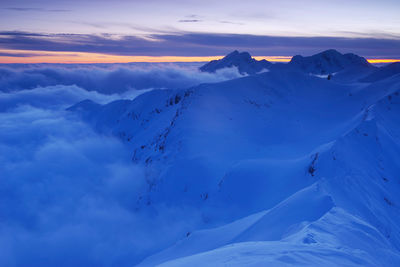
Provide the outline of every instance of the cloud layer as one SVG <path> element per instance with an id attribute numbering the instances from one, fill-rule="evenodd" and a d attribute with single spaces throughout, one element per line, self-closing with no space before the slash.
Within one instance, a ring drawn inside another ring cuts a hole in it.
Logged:
<path id="1" fill-rule="evenodd" d="M 109 64 L 104 64 L 60 65 L 42 64 L 34 65 L 26 65 L 10 67 L 10 65 L 0 65 L 0 91 L 6 92 L 50 86 L 61 85 L 75 85 L 88 91 L 95 91 L 107 94 L 121 93 L 136 89 L 173 88 L 184 88 L 207 82 L 216 82 L 234 78 L 241 76 L 236 69 L 226 69 L 213 74 L 199 72 L 194 64 L 121 64 L 117 65 Z"/>
<path id="2" fill-rule="evenodd" d="M 161 205 L 153 205 L 145 209 L 137 209 L 136 200 L 147 191 L 147 184 L 143 168 L 131 162 L 132 152 L 116 138 L 99 134 L 64 108 L 86 98 L 105 103 L 117 99 L 127 97 L 132 98 L 141 91 L 128 91 L 122 94 L 115 93 L 105 94 L 95 91 L 89 91 L 75 85 L 56 84 L 39 88 L 32 80 L 57 83 L 56 74 L 69 73 L 59 79 L 69 84 L 75 83 L 84 76 L 77 75 L 82 69 L 70 66 L 68 71 L 66 68 L 8 69 L 9 75 L 17 77 L 8 83 L 2 78 L 2 86 L 13 85 L 13 90 L 5 90 L 0 95 L 0 266 L 132 266 L 145 256 L 155 252 L 183 235 L 187 229 L 191 229 L 201 218 L 198 212 L 165 207 Z M 115 75 L 114 70 L 86 68 L 86 75 L 105 80 L 101 75 Z M 41 78 L 28 80 L 32 76 Z M 70 82 L 67 77 L 72 77 Z"/>

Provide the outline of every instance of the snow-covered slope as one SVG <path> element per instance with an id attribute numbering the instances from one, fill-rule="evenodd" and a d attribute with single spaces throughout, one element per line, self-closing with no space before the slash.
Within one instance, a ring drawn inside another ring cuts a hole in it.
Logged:
<path id="1" fill-rule="evenodd" d="M 224 263 L 230 266 L 257 265 L 283 266 L 287 265 L 328 266 L 398 266 L 400 262 L 400 213 L 398 209 L 400 186 L 400 166 L 397 162 L 400 157 L 400 76 L 396 75 L 371 83 L 346 83 L 344 79 L 330 80 L 309 75 L 289 65 L 268 72 L 214 84 L 206 84 L 182 90 L 156 90 L 143 94 L 132 101 L 122 100 L 102 106 L 86 100 L 68 109 L 81 116 L 100 132 L 119 136 L 132 151 L 132 162 L 145 166 L 148 189 L 136 198 L 137 209 L 151 209 L 155 205 L 160 204 L 185 210 L 200 212 L 201 216 L 190 218 L 193 223 L 182 228 L 181 241 L 171 240 L 171 246 L 143 261 L 143 267 L 164 263 L 168 266 L 220 266 Z M 351 63 L 346 68 L 365 64 L 358 57 L 342 55 Z M 323 69 L 330 72 L 343 63 L 336 63 Z M 314 61 L 305 60 L 302 64 L 311 64 L 306 69 L 315 69 Z"/>
<path id="2" fill-rule="evenodd" d="M 226 68 L 237 67 L 241 74 L 255 74 L 267 69 L 271 66 L 271 63 L 264 59 L 259 61 L 251 57 L 249 53 L 245 52 L 239 52 L 236 50 L 219 60 L 214 60 L 200 67 L 200 71 L 205 72 L 214 72 L 220 69 Z"/>
<path id="3" fill-rule="evenodd" d="M 400 74 L 400 62 L 396 62 L 382 67 L 373 73 L 362 79 L 363 82 L 373 82 L 385 79 L 394 75 L 399 74 Z"/>
<path id="4" fill-rule="evenodd" d="M 312 166 L 314 171 L 316 182 L 312 185 L 300 190 L 271 209 L 250 216 L 218 228 L 195 232 L 170 248 L 151 257 L 142 262 L 142 266 L 152 266 L 167 261 L 164 266 L 180 266 L 195 265 L 220 266 L 224 264 L 231 266 L 293 266 L 396 266 L 400 265 L 399 242 L 399 220 L 400 215 L 397 204 L 400 200 L 397 193 L 400 189 L 397 176 L 400 171 L 399 165 L 395 162 L 400 156 L 400 122 L 395 117 L 400 113 L 400 92 L 396 91 L 369 108 L 361 122 L 352 130 L 338 139 L 327 149 L 323 149 Z"/>

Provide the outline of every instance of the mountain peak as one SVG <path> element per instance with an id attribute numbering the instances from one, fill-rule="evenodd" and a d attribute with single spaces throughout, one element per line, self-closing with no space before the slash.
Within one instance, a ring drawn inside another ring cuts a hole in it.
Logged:
<path id="1" fill-rule="evenodd" d="M 251 57 L 251 55 L 247 52 L 240 52 L 236 50 L 227 55 L 223 58 L 219 60 L 214 60 L 200 67 L 200 71 L 204 72 L 208 72 L 212 73 L 220 69 L 224 68 L 237 67 L 241 74 L 248 74 L 250 75 L 255 74 L 269 67 L 271 63 L 265 60 L 258 61 Z"/>
<path id="2" fill-rule="evenodd" d="M 368 63 L 366 59 L 357 55 L 350 53 L 346 54 L 342 54 L 334 49 L 330 49 L 311 56 L 305 57 L 298 55 L 294 56 L 289 63 L 289 65 L 297 67 L 306 72 L 317 74 L 327 74 L 337 72 L 342 70 L 348 67 L 372 67 L 371 63 Z"/>
<path id="3" fill-rule="evenodd" d="M 247 52 L 240 52 L 237 50 L 236 50 L 223 57 L 226 59 L 246 59 L 250 60 L 252 59 L 251 55 Z"/>
<path id="4" fill-rule="evenodd" d="M 225 56 L 226 57 L 230 57 L 239 55 L 241 53 L 237 50 L 234 50 L 234 51 Z"/>
<path id="5" fill-rule="evenodd" d="M 338 56 L 338 57 L 342 56 L 342 54 L 336 50 L 334 49 L 329 49 L 324 51 L 320 53 L 318 54 L 320 55 L 333 57 L 331 56 Z"/>

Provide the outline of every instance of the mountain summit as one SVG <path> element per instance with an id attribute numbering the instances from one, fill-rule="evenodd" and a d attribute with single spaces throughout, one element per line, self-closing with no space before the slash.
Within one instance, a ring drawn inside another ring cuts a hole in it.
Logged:
<path id="1" fill-rule="evenodd" d="M 291 66 L 297 67 L 306 72 L 314 74 L 327 74 L 337 72 L 349 67 L 373 68 L 373 66 L 364 58 L 357 55 L 351 53 L 343 54 L 334 49 L 330 49 L 317 54 L 312 56 L 304 57 L 300 55 L 294 56 L 288 64 Z"/>
<path id="2" fill-rule="evenodd" d="M 250 75 L 255 74 L 263 70 L 268 68 L 272 63 L 266 60 L 261 60 L 259 61 L 251 57 L 251 55 L 247 52 L 240 52 L 236 50 L 219 60 L 214 60 L 200 67 L 200 71 L 204 72 L 208 72 L 212 73 L 220 69 L 224 68 L 237 67 L 241 74 L 248 74 Z"/>

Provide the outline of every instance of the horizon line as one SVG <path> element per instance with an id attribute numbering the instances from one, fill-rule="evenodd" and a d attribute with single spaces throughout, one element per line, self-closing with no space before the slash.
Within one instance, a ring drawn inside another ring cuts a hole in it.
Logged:
<path id="1" fill-rule="evenodd" d="M 6 50 L 0 49 L 0 64 L 83 64 L 92 64 L 133 63 L 169 63 L 188 62 L 207 62 L 225 57 L 220 55 L 216 56 L 139 56 L 117 55 L 99 53 L 81 52 L 63 52 L 27 50 Z M 292 56 L 253 56 L 254 59 L 259 60 L 264 59 L 276 63 L 281 62 L 285 63 L 291 60 Z M 386 58 L 377 58 L 367 58 L 367 61 L 372 64 L 379 64 L 400 62 L 400 59 Z"/>

